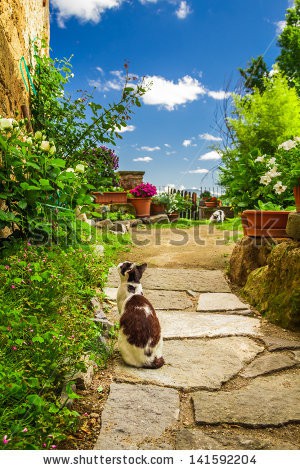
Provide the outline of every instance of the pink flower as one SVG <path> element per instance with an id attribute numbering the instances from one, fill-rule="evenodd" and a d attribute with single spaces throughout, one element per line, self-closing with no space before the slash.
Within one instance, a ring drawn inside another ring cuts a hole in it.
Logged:
<path id="1" fill-rule="evenodd" d="M 6 434 L 3 438 L 3 444 L 6 444 L 4 445 L 8 444 L 8 442 L 12 439 L 7 439 L 7 435 Z"/>
<path id="2" fill-rule="evenodd" d="M 47 447 L 47 444 L 45 443 L 43 443 L 42 446 L 42 447 L 46 448 L 44 447 Z"/>
<path id="3" fill-rule="evenodd" d="M 12 346 L 12 350 L 16 351 L 17 349 L 17 347 L 16 346 Z"/>
<path id="4" fill-rule="evenodd" d="M 14 289 L 17 287 L 15 285 L 11 285 L 11 288 Z"/>
<path id="5" fill-rule="evenodd" d="M 28 428 L 25 427 L 22 431 L 23 432 L 28 432 Z"/>
<path id="6" fill-rule="evenodd" d="M 31 246 L 31 243 L 29 242 L 26 244 L 29 246 Z"/>
<path id="7" fill-rule="evenodd" d="M 6 265 L 5 264 L 5 269 L 9 270 L 10 268 L 10 266 Z"/>
<path id="8" fill-rule="evenodd" d="M 52 449 L 56 449 L 58 447 L 55 445 L 51 445 L 51 446 Z"/>

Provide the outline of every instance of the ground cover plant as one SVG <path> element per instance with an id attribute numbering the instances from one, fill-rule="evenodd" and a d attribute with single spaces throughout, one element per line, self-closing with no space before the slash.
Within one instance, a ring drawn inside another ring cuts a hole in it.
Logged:
<path id="1" fill-rule="evenodd" d="M 1 344 L 0 377 L 0 449 L 48 449 L 55 448 L 59 441 L 63 440 L 68 432 L 76 428 L 79 417 L 77 413 L 69 409 L 59 400 L 65 377 L 85 369 L 84 356 L 88 355 L 100 367 L 105 367 L 111 351 L 110 344 L 107 349 L 99 340 L 102 330 L 99 324 L 92 322 L 91 297 L 95 295 L 95 290 L 103 287 L 109 267 L 114 261 L 118 252 L 126 246 L 126 238 L 119 239 L 115 234 L 98 235 L 97 243 L 102 243 L 105 248 L 105 256 L 101 257 L 95 255 L 94 244 L 82 243 L 67 247 L 54 245 L 42 246 L 35 246 L 26 241 L 6 245 L 1 251 L 0 266 L 0 298 L 6 300 L 0 304 L 0 340 Z M 72 399 L 78 397 L 68 385 L 67 392 Z"/>

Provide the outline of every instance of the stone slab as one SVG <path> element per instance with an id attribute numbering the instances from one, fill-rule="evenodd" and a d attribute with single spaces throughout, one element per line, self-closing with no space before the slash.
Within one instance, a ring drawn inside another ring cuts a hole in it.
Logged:
<path id="1" fill-rule="evenodd" d="M 294 353 L 282 352 L 268 353 L 262 356 L 255 358 L 252 363 L 248 365 L 240 375 L 245 378 L 250 378 L 280 370 L 291 367 L 298 363 L 293 354 Z"/>
<path id="2" fill-rule="evenodd" d="M 272 336 L 263 336 L 262 339 L 266 345 L 269 351 L 273 351 L 287 349 L 300 349 L 300 338 L 299 341 L 293 339 L 289 339 Z"/>
<path id="3" fill-rule="evenodd" d="M 249 384 L 240 389 L 214 393 L 203 391 L 197 392 L 193 394 L 193 400 L 195 412 L 195 419 L 197 423 L 214 424 L 222 423 L 237 424 L 241 424 L 255 427 L 262 426 L 276 426 L 291 422 L 300 422 L 300 370 L 295 370 L 278 375 L 254 378 Z"/>
<path id="4" fill-rule="evenodd" d="M 177 432 L 176 436 L 175 445 L 175 450 L 196 450 L 200 449 L 207 450 L 280 450 L 296 450 L 299 448 L 295 443 L 291 441 L 292 437 L 287 433 L 281 431 L 283 437 L 277 437 L 275 429 L 267 430 L 249 430 L 241 428 L 220 429 L 205 431 L 197 429 L 183 429 Z"/>
<path id="5" fill-rule="evenodd" d="M 181 291 L 186 291 L 192 288 L 195 292 L 231 292 L 223 274 L 220 270 L 202 270 L 180 269 L 148 268 L 145 272 L 142 279 L 143 288 L 146 289 L 172 290 Z M 112 287 L 118 287 L 119 283 L 119 275 L 115 267 L 110 269 L 107 286 Z"/>
<path id="6" fill-rule="evenodd" d="M 163 353 L 165 364 L 162 368 L 156 370 L 148 369 L 139 369 L 127 366 L 121 359 L 117 362 L 115 369 L 115 374 L 119 381 L 123 381 L 137 383 L 150 383 L 158 385 L 172 387 L 184 390 L 194 390 L 198 388 L 205 388 L 210 390 L 219 389 L 221 385 L 239 373 L 240 370 L 263 349 L 252 340 L 245 337 L 227 337 L 225 338 L 178 340 L 170 340 L 164 342 Z"/>
<path id="7" fill-rule="evenodd" d="M 220 293 L 214 292 L 216 293 L 206 293 L 200 294 L 199 300 L 198 302 L 197 311 L 208 312 L 228 311 L 233 310 L 245 310 L 249 309 L 249 305 L 242 302 L 240 300 L 237 296 L 231 293 Z"/>
<path id="8" fill-rule="evenodd" d="M 150 441 L 153 439 L 160 439 L 163 433 L 169 428 L 175 425 L 179 416 L 179 408 L 180 404 L 178 391 L 172 389 L 146 385 L 118 384 L 114 382 L 111 386 L 109 396 L 104 408 L 101 419 L 102 424 L 100 434 L 95 445 L 94 450 L 134 449 L 146 448 L 145 441 Z"/>
<path id="9" fill-rule="evenodd" d="M 260 323 L 259 319 L 250 317 L 245 317 L 238 315 L 210 314 L 206 314 L 195 312 L 169 311 L 163 311 L 157 310 L 157 314 L 160 320 L 162 332 L 164 338 L 190 338 L 213 337 L 236 336 L 244 336 L 246 335 L 258 337 Z"/>
<path id="10" fill-rule="evenodd" d="M 149 300 L 151 302 L 155 309 L 167 309 L 171 308 L 175 310 L 184 310 L 192 307 L 193 303 L 189 296 L 185 292 L 175 291 L 152 290 L 144 289 L 144 294 Z M 116 301 L 117 297 L 117 288 L 107 287 L 104 290 L 105 294 L 109 300 Z"/>

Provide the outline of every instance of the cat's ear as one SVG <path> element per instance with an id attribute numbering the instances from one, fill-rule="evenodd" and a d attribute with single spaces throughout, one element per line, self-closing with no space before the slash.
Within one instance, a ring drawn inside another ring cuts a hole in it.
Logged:
<path id="1" fill-rule="evenodd" d="M 139 269 L 140 276 L 141 278 L 143 274 L 147 267 L 147 263 L 144 263 L 138 266 L 137 267 L 138 271 Z"/>

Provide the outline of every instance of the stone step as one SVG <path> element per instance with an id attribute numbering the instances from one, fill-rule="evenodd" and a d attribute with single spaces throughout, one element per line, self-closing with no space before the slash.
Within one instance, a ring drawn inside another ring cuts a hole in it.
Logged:
<path id="1" fill-rule="evenodd" d="M 161 440 L 162 434 L 169 428 L 176 425 L 179 415 L 179 405 L 180 407 L 179 395 L 176 390 L 148 385 L 135 385 L 123 383 L 113 383 L 110 389 L 110 393 L 101 418 L 102 426 L 94 450 L 138 449 L 140 448 L 144 449 L 151 448 L 151 440 L 157 440 L 157 444 L 154 448 L 161 449 L 171 448 Z"/>
<path id="2" fill-rule="evenodd" d="M 191 308 L 193 306 L 193 302 L 190 297 L 187 293 L 178 291 L 174 291 L 154 290 L 144 289 L 143 292 L 147 299 L 151 302 L 155 309 L 162 309 L 162 310 L 171 308 L 175 310 L 183 310 Z M 116 301 L 117 297 L 117 288 L 110 287 L 106 287 L 104 290 L 106 297 L 110 300 Z"/>
<path id="3" fill-rule="evenodd" d="M 214 292 L 216 293 L 204 293 L 200 294 L 197 309 L 197 311 L 208 312 L 214 312 L 236 310 L 249 310 L 249 305 L 242 302 L 235 294 L 229 293 L 220 293 Z"/>
<path id="4" fill-rule="evenodd" d="M 200 424 L 217 424 L 221 423 L 238 424 L 255 427 L 260 426 L 276 426 L 291 422 L 300 422 L 300 370 L 295 370 L 278 375 L 254 378 L 251 382 L 244 387 L 237 390 L 224 391 L 220 392 L 212 392 L 201 391 L 193 394 L 193 401 L 194 405 L 196 422 Z"/>
<path id="5" fill-rule="evenodd" d="M 145 272 L 142 279 L 143 289 L 149 289 L 185 291 L 191 289 L 197 292 L 231 292 L 229 287 L 222 272 L 218 270 L 202 270 L 180 269 L 148 268 Z M 118 287 L 120 280 L 116 267 L 110 269 L 107 285 L 109 287 Z"/>
<path id="6" fill-rule="evenodd" d="M 129 367 L 120 358 L 115 365 L 115 374 L 119 381 L 138 383 L 149 383 L 162 386 L 172 387 L 184 390 L 190 390 L 198 388 L 215 389 L 219 389 L 222 384 L 226 382 L 239 373 L 248 362 L 254 359 L 257 354 L 263 351 L 263 348 L 250 339 L 245 337 L 225 337 L 227 338 L 178 340 L 170 340 L 164 342 L 163 354 L 166 364 L 161 368 L 156 370 L 150 369 L 140 369 Z"/>
<path id="7" fill-rule="evenodd" d="M 175 338 L 193 338 L 235 336 L 249 336 L 260 337 L 259 331 L 260 320 L 256 318 L 239 316 L 232 314 L 228 315 L 224 314 L 209 314 L 194 312 L 170 311 L 164 311 L 156 310 L 161 323 L 163 337 L 166 339 Z"/>

